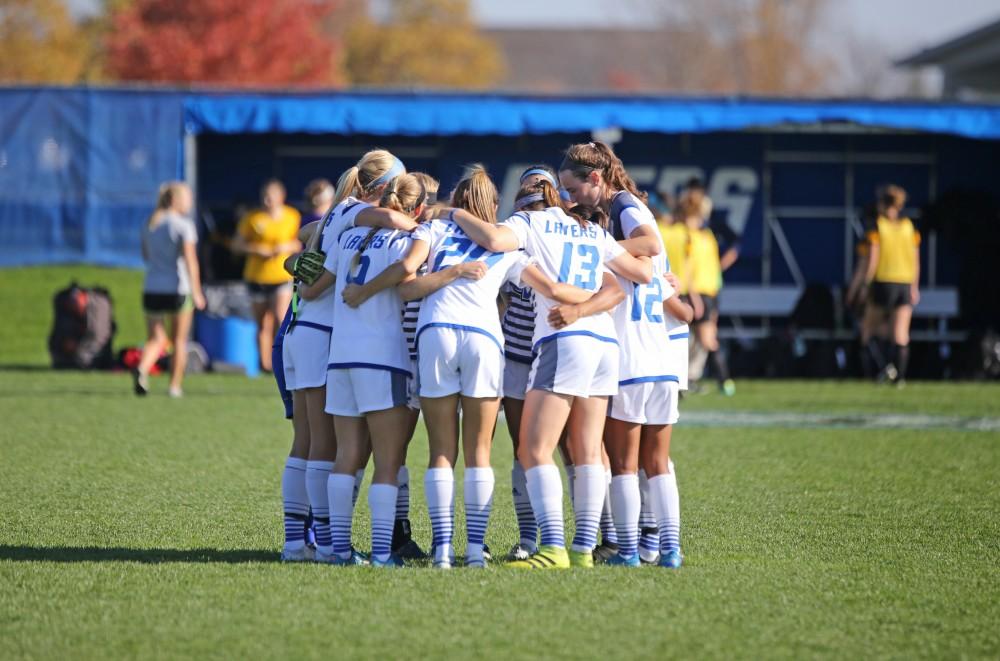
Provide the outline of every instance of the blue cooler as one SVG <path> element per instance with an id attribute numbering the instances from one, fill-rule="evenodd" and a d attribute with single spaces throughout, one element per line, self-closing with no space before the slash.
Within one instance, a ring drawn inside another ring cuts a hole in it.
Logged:
<path id="1" fill-rule="evenodd" d="M 260 372 L 260 360 L 257 342 L 257 327 L 254 321 L 238 317 L 219 317 L 198 312 L 196 316 L 195 338 L 205 349 L 211 360 L 243 367 L 247 376 L 256 377 Z"/>

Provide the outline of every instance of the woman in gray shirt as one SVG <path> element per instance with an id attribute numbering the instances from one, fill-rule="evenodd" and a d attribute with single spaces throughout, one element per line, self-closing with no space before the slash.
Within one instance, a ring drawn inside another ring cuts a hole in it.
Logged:
<path id="1" fill-rule="evenodd" d="M 169 386 L 169 396 L 178 397 L 182 395 L 181 385 L 187 361 L 187 341 L 192 322 L 194 308 L 205 309 L 205 300 L 202 292 L 196 251 L 197 231 L 189 215 L 192 207 L 192 193 L 187 185 L 177 181 L 164 183 L 160 189 L 156 208 L 150 217 L 142 236 L 142 251 L 146 266 L 143 294 L 143 307 L 146 315 L 148 334 L 140 362 L 134 374 L 134 388 L 137 395 L 146 395 L 149 387 L 148 374 L 168 344 L 168 337 L 165 326 L 166 318 L 170 318 L 174 351 Z"/>

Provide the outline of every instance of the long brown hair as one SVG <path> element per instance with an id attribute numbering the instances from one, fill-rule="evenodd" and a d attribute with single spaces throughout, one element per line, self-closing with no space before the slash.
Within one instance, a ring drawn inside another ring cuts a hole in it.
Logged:
<path id="1" fill-rule="evenodd" d="M 566 150 L 564 159 L 559 168 L 560 172 L 566 170 L 570 171 L 577 178 L 583 180 L 592 172 L 599 172 L 602 178 L 614 192 L 627 191 L 644 202 L 648 199 L 646 194 L 641 192 L 626 171 L 622 162 L 608 145 L 602 142 L 595 142 L 575 144 L 571 146 Z"/>
<path id="2" fill-rule="evenodd" d="M 548 180 L 541 180 L 533 184 L 527 185 L 522 185 L 518 191 L 515 203 L 517 210 L 540 210 L 546 208 L 557 207 L 565 210 L 563 202 L 558 192 Z M 520 205 L 516 204 L 521 200 L 525 200 L 534 196 L 540 196 L 539 199 Z"/>
<path id="3" fill-rule="evenodd" d="M 465 173 L 453 192 L 452 201 L 453 206 L 464 209 L 486 222 L 496 223 L 496 211 L 499 199 L 498 190 L 485 169 L 481 164 L 474 164 L 466 169 Z"/>

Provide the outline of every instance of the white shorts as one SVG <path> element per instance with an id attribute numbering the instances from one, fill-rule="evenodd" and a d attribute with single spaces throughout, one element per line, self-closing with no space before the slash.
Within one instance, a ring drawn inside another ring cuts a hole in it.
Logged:
<path id="1" fill-rule="evenodd" d="M 679 383 L 665 380 L 627 384 L 619 386 L 619 392 L 609 401 L 608 416 L 617 420 L 647 425 L 671 425 L 677 422 L 678 418 Z"/>
<path id="2" fill-rule="evenodd" d="M 524 400 L 526 392 L 528 388 L 528 380 L 531 369 L 531 364 L 507 357 L 504 362 L 503 383 L 503 397 L 520 400 Z"/>
<path id="3" fill-rule="evenodd" d="M 418 364 L 416 360 L 410 360 L 412 377 L 408 381 L 408 407 L 415 411 L 420 411 L 419 388 L 419 379 Z"/>
<path id="4" fill-rule="evenodd" d="M 478 398 L 494 398 L 501 397 L 504 359 L 500 346 L 491 336 L 475 331 L 445 327 L 431 326 L 421 331 L 418 337 L 419 393 L 423 397 L 442 397 L 459 393 L 464 396 Z"/>
<path id="5" fill-rule="evenodd" d="M 619 348 L 617 344 L 586 335 L 572 335 L 568 334 L 555 337 L 540 344 L 529 375 L 528 388 L 581 397 L 602 396 L 612 396 L 618 392 Z"/>
<path id="6" fill-rule="evenodd" d="M 317 326 L 302 325 L 309 322 L 298 322 L 284 338 L 282 350 L 283 368 L 287 390 L 292 391 L 307 388 L 316 388 L 324 386 L 327 380 L 327 363 L 330 347 L 330 330 L 324 330 Z"/>
<path id="7" fill-rule="evenodd" d="M 401 372 L 369 368 L 337 368 L 329 370 L 326 397 L 326 412 L 335 415 L 350 417 L 360 417 L 366 413 L 384 410 L 407 405 L 409 376 Z"/>

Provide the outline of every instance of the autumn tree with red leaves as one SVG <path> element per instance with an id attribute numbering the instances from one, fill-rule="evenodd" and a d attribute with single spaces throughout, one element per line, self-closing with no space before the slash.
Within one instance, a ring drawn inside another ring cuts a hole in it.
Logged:
<path id="1" fill-rule="evenodd" d="M 135 0 L 122 5 L 111 17 L 111 28 L 108 35 L 106 67 L 111 76 L 119 80 L 170 83 L 207 83 L 246 86 L 318 86 L 337 85 L 343 82 L 338 63 L 340 45 L 329 25 L 344 8 L 341 0 Z"/>

